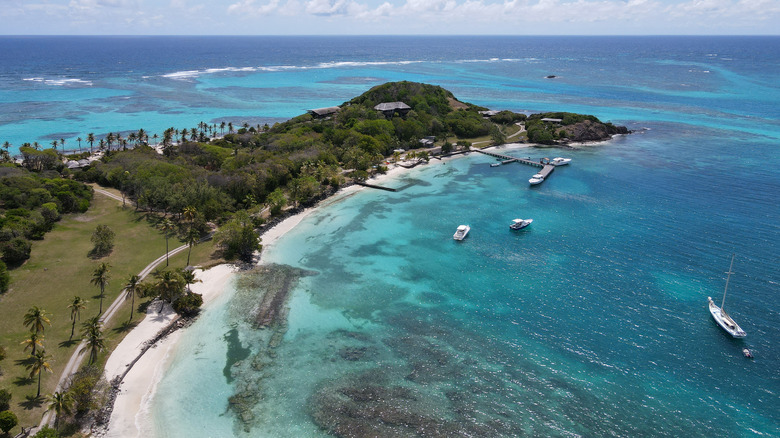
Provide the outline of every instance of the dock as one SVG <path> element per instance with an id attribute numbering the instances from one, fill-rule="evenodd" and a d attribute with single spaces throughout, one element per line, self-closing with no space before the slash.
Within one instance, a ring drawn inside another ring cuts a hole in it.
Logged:
<path id="1" fill-rule="evenodd" d="M 543 176 L 544 180 L 546 181 L 550 174 L 555 170 L 556 166 L 549 164 L 549 160 L 544 158 L 537 161 L 532 160 L 529 158 L 521 158 L 504 155 L 493 152 L 476 149 L 473 149 L 473 151 L 501 159 L 501 164 L 508 164 L 514 162 L 541 168 L 537 173 Z"/>
<path id="2" fill-rule="evenodd" d="M 383 190 L 388 191 L 395 192 L 398 190 L 394 188 L 393 188 L 376 185 L 358 181 L 356 181 L 355 184 L 358 185 L 365 187 Z"/>

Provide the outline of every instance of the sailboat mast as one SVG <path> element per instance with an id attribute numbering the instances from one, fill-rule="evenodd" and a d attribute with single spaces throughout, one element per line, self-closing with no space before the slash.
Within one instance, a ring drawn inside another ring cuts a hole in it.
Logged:
<path id="1" fill-rule="evenodd" d="M 735 254 L 732 254 L 732 258 L 729 270 L 727 273 L 728 274 L 723 297 L 721 306 L 721 311 L 723 311 L 724 306 L 725 302 L 726 294 L 728 287 L 730 276 L 733 272 L 732 271 L 734 258 Z"/>

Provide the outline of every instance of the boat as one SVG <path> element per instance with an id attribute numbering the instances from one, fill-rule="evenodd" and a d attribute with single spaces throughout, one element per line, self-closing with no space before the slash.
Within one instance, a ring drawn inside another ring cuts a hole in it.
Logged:
<path id="1" fill-rule="evenodd" d="M 752 353 L 748 348 L 744 348 L 742 351 L 744 357 L 751 359 L 755 358 L 754 357 Z"/>
<path id="2" fill-rule="evenodd" d="M 493 163 L 489 165 L 491 166 L 489 167 L 498 167 L 502 164 L 500 163 Z"/>
<path id="3" fill-rule="evenodd" d="M 543 182 L 544 181 L 544 177 L 540 174 L 538 173 L 534 175 L 529 179 L 529 183 L 532 185 L 537 185 Z"/>
<path id="4" fill-rule="evenodd" d="M 460 241 L 464 239 L 466 237 L 470 230 L 470 226 L 468 225 L 459 225 L 453 237 L 453 239 Z"/>
<path id="5" fill-rule="evenodd" d="M 515 230 L 519 230 L 524 228 L 531 224 L 533 221 L 533 219 L 514 219 L 510 225 L 510 229 Z"/>
<path id="6" fill-rule="evenodd" d="M 722 302 L 720 307 L 714 303 L 711 297 L 708 297 L 708 303 L 710 312 L 717 323 L 722 328 L 734 338 L 742 338 L 746 336 L 746 332 L 726 313 L 724 309 L 726 294 L 729 282 L 730 276 L 733 272 L 732 271 L 734 256 L 733 254 L 732 257 L 731 264 L 729 269 Z"/>
<path id="7" fill-rule="evenodd" d="M 555 166 L 560 166 L 567 165 L 571 162 L 571 158 L 556 157 L 549 163 Z"/>

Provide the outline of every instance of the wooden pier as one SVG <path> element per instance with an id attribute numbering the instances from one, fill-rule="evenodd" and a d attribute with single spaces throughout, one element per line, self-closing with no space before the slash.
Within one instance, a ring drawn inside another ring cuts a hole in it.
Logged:
<path id="1" fill-rule="evenodd" d="M 544 180 L 546 181 L 550 174 L 555 170 L 556 166 L 549 164 L 549 160 L 545 161 L 547 159 L 541 159 L 537 162 L 529 159 L 514 157 L 477 149 L 473 149 L 473 151 L 498 158 L 502 160 L 501 163 L 506 164 L 514 162 L 541 168 L 537 173 L 543 176 Z"/>
<path id="2" fill-rule="evenodd" d="M 393 188 L 376 185 L 358 181 L 355 181 L 355 184 L 358 185 L 365 187 L 383 190 L 388 191 L 395 192 L 398 190 L 394 188 Z"/>
<path id="3" fill-rule="evenodd" d="M 477 152 L 487 155 L 502 159 L 502 164 L 506 164 L 516 162 L 541 168 L 545 167 L 545 163 L 535 161 L 528 159 L 509 156 L 487 151 L 476 149 L 471 150 Z"/>

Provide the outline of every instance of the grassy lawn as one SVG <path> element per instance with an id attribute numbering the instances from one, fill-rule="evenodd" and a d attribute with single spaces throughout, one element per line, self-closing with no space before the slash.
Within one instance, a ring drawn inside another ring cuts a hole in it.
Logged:
<path id="1" fill-rule="evenodd" d="M 121 202 L 96 193 L 89 211 L 84 214 L 65 216 L 43 240 L 34 242 L 30 259 L 22 266 L 11 271 L 11 284 L 8 292 L 0 296 L 0 345 L 7 349 L 7 358 L 1 362 L 0 388 L 7 388 L 13 395 L 10 408 L 19 418 L 20 427 L 37 425 L 48 404 L 42 397 L 52 392 L 65 365 L 78 344 L 80 328 L 78 321 L 73 341 L 69 341 L 71 329 L 69 302 L 76 295 L 88 300 L 86 309 L 81 311 L 81 322 L 99 313 L 99 288 L 90 283 L 93 271 L 100 262 L 108 262 L 111 266 L 110 278 L 103 304 L 104 312 L 118 295 L 129 276 L 138 273 L 152 261 L 165 253 L 165 239 L 143 213 L 135 213 L 131 207 L 121 208 Z M 53 373 L 43 373 L 40 399 L 35 399 L 38 378 L 31 379 L 24 365 L 29 353 L 19 344 L 29 337 L 29 330 L 22 325 L 23 316 L 31 306 L 38 306 L 50 314 L 51 326 L 46 327 L 43 341 Z M 113 253 L 95 261 L 87 256 L 93 245 L 90 238 L 97 225 L 108 225 L 116 234 Z M 128 300 L 104 329 L 107 347 L 112 350 L 132 326 L 127 324 L 130 312 Z M 192 248 L 191 264 L 212 265 L 220 261 L 211 259 L 213 243 L 207 242 Z M 186 250 L 170 259 L 170 267 L 185 267 L 187 255 Z M 169 241 L 170 249 L 180 246 L 181 242 L 172 237 Z M 98 360 L 104 361 L 108 352 L 104 352 Z"/>

